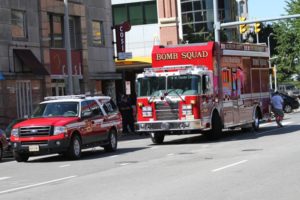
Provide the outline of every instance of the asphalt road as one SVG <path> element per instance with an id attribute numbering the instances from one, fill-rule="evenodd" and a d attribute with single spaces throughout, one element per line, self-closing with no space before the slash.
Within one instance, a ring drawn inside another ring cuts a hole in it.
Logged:
<path id="1" fill-rule="evenodd" d="M 84 152 L 82 160 L 74 161 L 69 161 L 57 155 L 30 158 L 28 163 L 18 163 L 10 159 L 5 159 L 0 165 L 0 200 L 14 200 L 18 199 L 25 200 L 57 200 L 62 199 L 66 200 L 77 199 L 91 200 L 98 199 L 118 200 L 122 199 L 127 200 L 194 200 L 198 199 L 213 200 L 270 200 L 288 200 L 293 199 L 298 200 L 300 196 L 300 118 L 300 113 L 293 113 L 285 116 L 284 128 L 277 128 L 274 122 L 262 124 L 259 132 L 227 131 L 219 141 L 209 142 L 201 135 L 166 136 L 164 145 L 153 145 L 147 136 L 134 136 L 122 137 L 117 152 L 107 154 L 101 148 L 89 149 Z"/>

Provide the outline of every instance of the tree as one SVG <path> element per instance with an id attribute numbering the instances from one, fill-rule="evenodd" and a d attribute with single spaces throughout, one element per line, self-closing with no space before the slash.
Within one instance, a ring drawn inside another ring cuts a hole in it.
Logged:
<path id="1" fill-rule="evenodd" d="M 278 58 L 276 61 L 278 73 L 277 72 L 278 81 L 281 82 L 288 80 L 292 74 L 299 73 L 297 66 L 299 66 L 298 62 L 294 62 L 300 59 L 300 19 L 289 19 L 287 20 L 281 21 L 275 24 L 274 28 L 275 32 L 275 38 L 277 41 L 277 45 L 276 50 L 278 54 Z M 285 9 L 289 15 L 297 14 L 300 13 L 300 0 L 289 0 Z"/>

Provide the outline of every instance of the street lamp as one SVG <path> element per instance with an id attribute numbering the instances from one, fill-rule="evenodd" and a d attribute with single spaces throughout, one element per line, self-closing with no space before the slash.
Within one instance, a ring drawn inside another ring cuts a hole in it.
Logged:
<path id="1" fill-rule="evenodd" d="M 272 69 L 271 62 L 271 57 L 270 42 L 270 37 L 274 35 L 273 33 L 270 33 L 268 37 L 267 38 L 268 42 L 268 46 L 269 60 L 269 69 L 271 70 Z M 271 91 L 273 87 L 272 86 L 272 72 L 269 76 L 270 88 Z"/>
<path id="2" fill-rule="evenodd" d="M 73 94 L 73 75 L 71 53 L 70 37 L 69 22 L 69 15 L 68 4 L 68 0 L 64 0 L 64 12 L 65 10 L 64 18 L 64 22 L 65 40 L 65 44 L 67 61 L 68 77 L 68 94 L 71 95 Z"/>

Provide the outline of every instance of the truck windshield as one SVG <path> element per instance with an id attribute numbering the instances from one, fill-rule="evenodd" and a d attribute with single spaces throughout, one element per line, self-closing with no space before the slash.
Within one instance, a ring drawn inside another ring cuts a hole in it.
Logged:
<path id="1" fill-rule="evenodd" d="M 33 118 L 42 117 L 60 116 L 67 117 L 73 117 L 78 116 L 78 111 L 79 109 L 78 102 L 54 102 L 52 103 L 45 103 L 39 104 L 37 108 L 34 111 L 32 115 Z"/>
<path id="2" fill-rule="evenodd" d="M 201 93 L 201 77 L 196 75 L 182 75 L 178 76 L 169 76 L 167 80 L 167 88 L 169 93 L 170 91 L 169 95 L 178 95 L 176 94 L 183 95 L 192 95 Z"/>
<path id="3" fill-rule="evenodd" d="M 159 96 L 166 88 L 166 77 L 146 77 L 142 78 L 139 78 L 137 81 L 137 95 L 140 96 Z"/>

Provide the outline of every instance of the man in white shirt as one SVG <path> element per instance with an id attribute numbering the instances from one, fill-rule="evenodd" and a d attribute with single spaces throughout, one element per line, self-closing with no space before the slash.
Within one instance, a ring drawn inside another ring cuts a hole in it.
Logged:
<path id="1" fill-rule="evenodd" d="M 275 115 L 275 119 L 278 126 L 279 127 L 283 127 L 283 124 L 282 126 L 281 122 L 284 116 L 283 107 L 283 102 L 284 102 L 283 98 L 279 95 L 278 91 L 276 91 L 271 99 L 272 107 L 272 111 L 273 111 Z"/>

